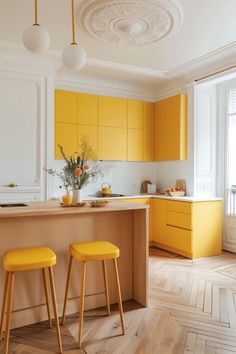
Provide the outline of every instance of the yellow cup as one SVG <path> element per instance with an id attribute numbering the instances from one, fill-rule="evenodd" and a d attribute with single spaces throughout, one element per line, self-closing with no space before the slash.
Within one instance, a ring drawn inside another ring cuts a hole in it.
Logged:
<path id="1" fill-rule="evenodd" d="M 66 195 L 62 196 L 62 201 L 63 205 L 71 205 L 72 203 L 72 196 L 70 195 Z"/>

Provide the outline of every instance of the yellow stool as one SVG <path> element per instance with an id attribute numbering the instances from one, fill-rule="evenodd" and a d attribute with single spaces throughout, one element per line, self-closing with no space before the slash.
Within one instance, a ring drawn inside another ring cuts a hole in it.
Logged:
<path id="1" fill-rule="evenodd" d="M 4 315 L 6 310 L 6 332 L 5 341 L 4 354 L 8 353 L 10 326 L 10 319 L 12 308 L 12 304 L 14 281 L 14 276 L 15 272 L 31 270 L 42 269 L 43 280 L 46 300 L 47 309 L 50 327 L 52 327 L 47 286 L 45 268 L 48 268 L 51 288 L 52 300 L 56 325 L 57 335 L 58 340 L 59 352 L 62 353 L 62 347 L 59 323 L 54 281 L 52 265 L 53 267 L 56 263 L 56 255 L 52 250 L 46 247 L 40 247 L 36 248 L 31 248 L 14 250 L 6 252 L 3 259 L 3 267 L 6 272 L 6 276 L 1 315 L 0 330 L 0 341 L 2 338 Z"/>
<path id="2" fill-rule="evenodd" d="M 82 271 L 81 285 L 80 304 L 80 311 L 79 334 L 79 339 L 78 343 L 81 348 L 83 325 L 84 297 L 85 293 L 86 264 L 87 261 L 102 261 L 106 296 L 108 315 L 110 315 L 110 309 L 109 296 L 107 276 L 106 265 L 105 261 L 113 258 L 115 271 L 118 291 L 118 300 L 120 316 L 121 323 L 122 329 L 122 334 L 124 334 L 124 326 L 123 311 L 120 286 L 117 262 L 116 258 L 118 258 L 120 253 L 119 249 L 111 243 L 103 241 L 98 241 L 96 242 L 91 242 L 74 244 L 70 245 L 69 249 L 70 255 L 70 259 L 66 286 L 64 303 L 62 319 L 62 324 L 64 323 L 66 312 L 67 301 L 71 272 L 73 258 L 83 262 Z"/>

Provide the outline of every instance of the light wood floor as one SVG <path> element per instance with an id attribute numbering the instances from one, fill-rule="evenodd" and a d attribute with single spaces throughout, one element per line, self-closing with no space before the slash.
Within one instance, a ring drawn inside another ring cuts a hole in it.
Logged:
<path id="1" fill-rule="evenodd" d="M 121 329 L 117 309 L 113 307 L 113 315 L 106 318 L 106 309 L 85 312 L 85 320 L 83 350 L 76 349 L 76 341 L 78 333 L 78 318 L 74 316 L 69 317 L 65 325 L 61 327 L 64 350 L 66 354 L 169 354 L 229 354 L 236 353 L 236 254 L 225 252 L 220 256 L 192 261 L 167 252 L 152 248 L 150 252 L 150 308 L 141 308 L 134 302 L 124 303 L 125 315 L 126 336 L 120 336 Z M 45 322 L 12 331 L 11 339 L 10 354 L 49 354 L 56 351 L 56 337 L 55 328 L 50 330 Z"/>

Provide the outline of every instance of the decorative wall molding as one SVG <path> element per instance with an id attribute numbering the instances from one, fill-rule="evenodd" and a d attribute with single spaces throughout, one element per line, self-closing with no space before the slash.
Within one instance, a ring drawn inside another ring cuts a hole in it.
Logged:
<path id="1" fill-rule="evenodd" d="M 179 28 L 182 22 L 183 14 L 179 6 L 168 0 L 159 0 L 155 1 L 149 0 L 118 0 L 120 1 L 104 0 L 96 1 L 92 0 L 82 1 L 79 11 L 80 22 L 85 30 L 93 37 L 103 42 L 121 46 L 138 46 L 155 42 L 175 31 Z"/>
<path id="2" fill-rule="evenodd" d="M 19 139 L 26 141 L 32 141 L 33 143 L 29 143 L 28 149 L 31 151 L 32 163 L 29 157 L 21 156 L 22 160 L 18 160 L 12 161 L 16 168 L 15 174 L 11 173 L 7 174 L 8 169 L 3 173 L 0 179 L 0 197 L 4 200 L 23 200 L 26 195 L 28 200 L 37 200 L 42 199 L 44 186 L 43 175 L 43 167 L 45 152 L 45 146 L 44 141 L 45 135 L 43 129 L 44 129 L 45 111 L 44 113 L 46 99 L 45 94 L 45 76 L 33 74 L 27 72 L 17 71 L 14 65 L 10 70 L 6 71 L 4 66 L 0 65 L 0 81 L 6 88 L 6 92 L 1 95 L 1 99 L 11 102 L 11 97 L 13 92 L 10 88 L 14 88 L 19 87 L 19 100 L 23 99 L 26 100 L 24 105 L 26 113 L 30 122 L 29 132 L 22 130 L 21 123 L 18 118 L 17 108 L 12 101 L 12 109 L 11 118 L 14 114 L 14 108 L 16 111 L 15 127 L 19 126 Z M 15 145 L 10 147 L 4 151 L 4 158 L 5 166 L 9 156 L 13 157 L 15 147 L 17 155 L 17 142 L 16 140 Z M 18 186 L 14 188 L 6 187 L 10 183 L 16 183 Z M 21 173 L 16 167 L 21 165 L 25 166 Z M 27 101 L 35 113 L 31 114 L 31 109 L 27 110 L 28 105 Z M 7 131 L 4 131 L 4 124 L 2 124 L 2 134 L 7 134 Z M 25 117 L 21 117 L 24 118 L 24 124 L 26 124 Z M 27 171 L 27 166 L 29 166 L 29 171 Z M 15 167 L 11 166 L 10 170 Z M 19 114 L 26 114 L 22 112 Z M 28 160 L 23 161 L 24 158 Z M 6 118 L 7 120 L 7 111 Z"/>

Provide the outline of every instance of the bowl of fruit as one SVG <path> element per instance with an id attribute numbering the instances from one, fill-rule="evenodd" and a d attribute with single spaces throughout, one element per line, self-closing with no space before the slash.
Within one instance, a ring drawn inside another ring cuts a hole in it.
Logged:
<path id="1" fill-rule="evenodd" d="M 174 188 L 168 188 L 164 191 L 170 196 L 177 197 L 185 196 L 185 190 L 182 190 L 184 189 L 180 186 L 176 185 L 176 187 Z"/>

